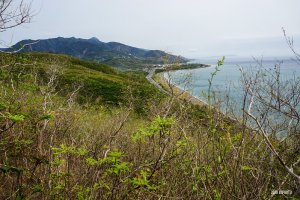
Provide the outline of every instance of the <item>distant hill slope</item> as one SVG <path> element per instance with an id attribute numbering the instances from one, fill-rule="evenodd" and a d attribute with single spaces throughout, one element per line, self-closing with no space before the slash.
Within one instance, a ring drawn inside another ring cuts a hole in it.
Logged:
<path id="1" fill-rule="evenodd" d="M 21 52 L 44 52 L 62 54 L 70 55 L 81 59 L 107 64 L 122 70 L 135 69 L 141 69 L 147 64 L 157 64 L 177 62 L 185 62 L 188 60 L 179 56 L 175 56 L 159 50 L 147 50 L 139 48 L 132 47 L 127 45 L 115 42 L 110 42 L 106 43 L 102 42 L 96 38 L 85 39 L 75 38 L 67 38 L 60 37 L 56 38 L 39 40 L 24 40 L 17 43 L 10 48 L 4 50 L 7 51 L 15 51 L 22 48 Z"/>
<path id="2" fill-rule="evenodd" d="M 80 87 L 78 101 L 82 103 L 87 103 L 109 105 L 127 104 L 130 100 L 129 96 L 132 95 L 135 97 L 134 102 L 135 100 L 134 106 L 138 111 L 142 111 L 145 102 L 154 98 L 159 98 L 163 96 L 153 85 L 149 83 L 142 72 L 121 72 L 107 65 L 85 61 L 65 55 L 61 55 L 46 53 L 30 53 L 10 54 L 0 53 L 0 66 L 4 66 L 9 64 L 14 65 L 13 69 L 16 75 L 26 77 L 26 74 L 36 74 L 38 79 L 43 82 L 49 80 L 49 70 L 51 71 L 56 70 L 58 75 L 56 90 L 63 96 L 74 91 L 76 88 Z M 5 77 L 5 74 L 0 74 L 0 78 Z"/>

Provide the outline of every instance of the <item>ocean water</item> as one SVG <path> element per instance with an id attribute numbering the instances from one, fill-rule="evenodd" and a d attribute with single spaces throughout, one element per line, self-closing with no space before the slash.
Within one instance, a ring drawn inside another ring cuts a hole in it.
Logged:
<path id="1" fill-rule="evenodd" d="M 211 102 L 219 107 L 224 113 L 238 117 L 241 115 L 243 102 L 244 93 L 241 74 L 241 69 L 248 74 L 254 74 L 260 70 L 265 70 L 270 72 L 274 71 L 275 66 L 280 66 L 280 79 L 284 82 L 292 79 L 296 79 L 300 77 L 300 65 L 295 61 L 291 59 L 279 60 L 264 60 L 260 61 L 254 60 L 245 60 L 240 59 L 236 60 L 225 60 L 225 63 L 220 69 L 214 77 L 212 83 L 212 90 L 214 98 Z M 188 70 L 181 70 L 168 72 L 163 75 L 167 78 L 170 79 L 172 83 L 189 92 L 193 95 L 201 100 L 206 102 L 208 101 L 207 96 L 209 85 L 208 79 L 210 79 L 211 75 L 215 70 L 215 63 L 218 61 L 211 61 L 207 60 L 203 61 L 199 60 L 198 63 L 211 64 L 211 67 Z"/>

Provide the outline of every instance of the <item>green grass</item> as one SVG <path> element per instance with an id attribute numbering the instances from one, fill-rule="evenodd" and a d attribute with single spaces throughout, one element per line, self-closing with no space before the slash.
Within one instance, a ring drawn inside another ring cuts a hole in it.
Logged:
<path id="1" fill-rule="evenodd" d="M 118 72 L 105 65 L 99 65 L 60 55 L 48 54 L 22 54 L 14 55 L 0 54 L 0 195 L 0 199 L 171 199 L 271 199 L 271 191 L 279 188 L 294 189 L 299 184 L 289 176 L 277 160 L 272 158 L 268 146 L 264 143 L 260 134 L 229 120 L 222 114 L 212 109 L 196 106 L 173 97 L 159 98 L 160 94 L 146 81 L 144 72 Z M 271 138 L 269 139 L 286 161 L 297 159 L 298 154 L 292 154 L 294 147 Z M 80 85 L 77 101 L 70 102 L 70 94 Z M 53 82 L 49 81 L 54 74 L 58 77 Z M 300 167 L 295 167 L 298 173 Z"/>
<path id="2" fill-rule="evenodd" d="M 0 54 L 1 62 L 0 60 L 1 65 L 5 65 L 5 63 L 10 63 L 14 66 L 15 74 L 20 73 L 24 76 L 26 74 L 31 74 L 34 70 L 45 85 L 48 80 L 50 71 L 56 69 L 57 71 L 59 81 L 56 87 L 57 91 L 62 95 L 72 93 L 76 88 L 80 87 L 78 101 L 81 103 L 104 104 L 109 105 L 118 105 L 128 103 L 129 93 L 132 93 L 133 96 L 140 101 L 143 102 L 156 98 L 160 99 L 163 95 L 153 86 L 146 80 L 144 73 L 138 72 L 121 72 L 107 65 L 82 60 L 68 56 L 56 54 L 42 53 L 27 53 L 23 54 L 16 54 L 12 55 L 6 54 Z M 143 110 L 139 104 L 138 106 L 141 113 Z M 3 73 L 2 76 L 6 76 Z"/>

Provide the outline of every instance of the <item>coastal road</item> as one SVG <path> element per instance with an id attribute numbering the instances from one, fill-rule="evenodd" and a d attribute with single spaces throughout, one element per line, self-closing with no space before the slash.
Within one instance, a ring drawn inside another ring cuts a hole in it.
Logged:
<path id="1" fill-rule="evenodd" d="M 147 80 L 156 87 L 162 92 L 168 95 L 170 95 L 170 93 L 162 88 L 161 85 L 156 82 L 153 78 L 153 77 L 155 73 L 156 69 L 162 69 L 162 67 L 156 67 L 152 68 L 148 68 L 144 70 L 149 74 L 146 77 Z"/>

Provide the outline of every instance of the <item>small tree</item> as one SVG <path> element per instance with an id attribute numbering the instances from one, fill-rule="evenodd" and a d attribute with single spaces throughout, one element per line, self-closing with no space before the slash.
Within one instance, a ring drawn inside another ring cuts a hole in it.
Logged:
<path id="1" fill-rule="evenodd" d="M 29 23 L 31 20 L 33 13 L 32 15 L 31 8 L 31 3 L 27 3 L 23 0 L 0 0 L 0 32 L 3 32 L 7 30 L 18 26 L 25 23 Z"/>
<path id="2" fill-rule="evenodd" d="M 274 168 L 276 160 L 277 162 L 286 173 L 286 177 L 283 178 L 277 174 L 270 174 L 277 179 L 279 189 L 285 185 L 289 179 L 289 184 L 295 186 L 295 195 L 299 195 L 300 185 L 299 162 L 300 164 L 299 149 L 300 111 L 300 98 L 299 94 L 300 88 L 300 78 L 296 76 L 286 80 L 282 77 L 281 70 L 281 63 L 277 63 L 274 68 L 270 69 L 263 68 L 262 62 L 259 62 L 259 70 L 252 72 L 247 72 L 241 69 L 242 75 L 242 83 L 244 90 L 244 102 L 243 111 L 245 115 L 243 121 L 249 125 L 259 133 L 262 135 L 263 141 L 269 149 L 270 153 L 270 162 Z M 300 64 L 300 57 L 294 48 L 293 39 L 287 36 L 285 31 L 283 28 L 283 32 L 288 45 L 292 51 L 295 57 L 294 62 Z M 277 144 L 271 141 L 281 139 Z"/>

